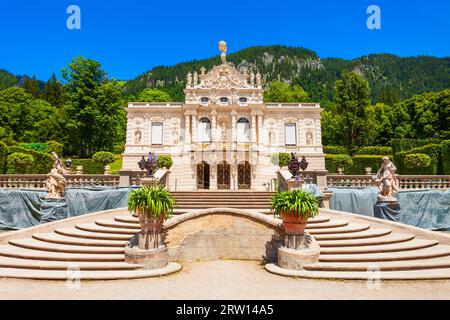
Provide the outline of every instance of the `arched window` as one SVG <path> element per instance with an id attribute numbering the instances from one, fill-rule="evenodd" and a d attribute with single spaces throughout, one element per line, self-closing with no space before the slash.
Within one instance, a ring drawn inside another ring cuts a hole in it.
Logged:
<path id="1" fill-rule="evenodd" d="M 248 119 L 243 117 L 237 121 L 237 141 L 239 142 L 243 142 L 245 143 L 250 142 L 250 124 Z"/>
<path id="2" fill-rule="evenodd" d="M 199 119 L 198 128 L 198 138 L 197 136 L 198 142 L 210 142 L 211 140 L 211 123 L 209 119 L 205 117 Z"/>

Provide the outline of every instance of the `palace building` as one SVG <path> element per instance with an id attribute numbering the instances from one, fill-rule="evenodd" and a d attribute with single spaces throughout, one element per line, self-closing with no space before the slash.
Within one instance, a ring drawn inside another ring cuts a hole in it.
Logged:
<path id="1" fill-rule="evenodd" d="M 233 64 L 226 61 L 226 44 L 220 41 L 219 46 L 222 52 L 222 64 L 214 66 L 209 72 L 203 68 L 199 72 L 188 73 L 185 94 L 185 102 L 163 103 L 129 102 L 127 109 L 127 129 L 125 150 L 123 156 L 123 170 L 138 170 L 137 162 L 151 151 L 159 155 L 171 155 L 174 164 L 170 169 L 170 190 L 220 189 L 227 190 L 249 189 L 263 191 L 272 190 L 272 179 L 276 178 L 276 173 L 279 168 L 271 162 L 272 154 L 282 152 L 294 152 L 299 156 L 305 156 L 309 163 L 308 170 L 318 179 L 326 174 L 321 137 L 321 108 L 319 103 L 264 103 L 261 75 L 237 70 Z"/>

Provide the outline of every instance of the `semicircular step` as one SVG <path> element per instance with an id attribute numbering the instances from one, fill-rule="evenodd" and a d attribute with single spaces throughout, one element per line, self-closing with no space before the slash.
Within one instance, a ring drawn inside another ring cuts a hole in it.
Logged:
<path id="1" fill-rule="evenodd" d="M 397 243 L 409 241 L 416 237 L 412 234 L 389 234 L 387 235 L 360 239 L 340 240 L 317 240 L 321 248 L 336 247 L 354 247 L 378 245 Z"/>
<path id="2" fill-rule="evenodd" d="M 306 226 L 306 229 L 319 229 L 332 228 L 343 227 L 348 225 L 348 221 L 344 220 L 333 220 L 329 221 L 320 223 L 312 223 L 311 225 L 309 220 L 307 224 Z"/>
<path id="3" fill-rule="evenodd" d="M 128 241 L 124 240 L 119 241 L 115 240 L 105 240 L 95 239 L 81 238 L 66 236 L 60 234 L 54 233 L 39 233 L 37 234 L 32 234 L 34 239 L 46 242 L 53 243 L 68 245 L 82 246 L 115 247 L 125 247 Z"/>
<path id="4" fill-rule="evenodd" d="M 370 228 L 370 229 L 357 232 L 348 233 L 326 234 L 317 234 L 313 237 L 318 241 L 322 241 L 327 240 L 331 241 L 344 240 L 352 240 L 372 238 L 384 236 L 392 233 L 392 229 Z"/>
<path id="5" fill-rule="evenodd" d="M 0 245 L 0 256 L 4 256 L 16 258 L 21 259 L 44 260 L 57 261 L 75 261 L 98 262 L 123 262 L 125 259 L 123 254 L 85 254 L 67 253 L 55 252 L 43 251 L 27 249 L 10 245 Z"/>
<path id="6" fill-rule="evenodd" d="M 34 269 L 47 270 L 107 270 L 132 270 L 139 269 L 144 266 L 136 264 L 131 264 L 124 262 L 87 262 L 79 261 L 75 262 L 65 261 L 31 260 L 1 256 L 0 259 L 0 268 Z"/>
<path id="7" fill-rule="evenodd" d="M 308 231 L 311 235 L 326 234 L 332 234 L 349 233 L 362 231 L 367 230 L 370 228 L 370 224 L 359 224 L 354 223 L 341 227 L 332 228 L 316 229 L 309 229 Z"/>
<path id="8" fill-rule="evenodd" d="M 104 233 L 120 234 L 133 235 L 139 232 L 138 231 L 137 229 L 132 229 L 116 228 L 100 226 L 94 223 L 83 223 L 85 224 L 80 224 L 76 225 L 76 228 L 81 230 L 93 232 Z"/>
<path id="9" fill-rule="evenodd" d="M 128 229 L 135 229 L 139 230 L 140 229 L 140 225 L 135 223 L 126 223 L 120 222 L 110 219 L 99 219 L 95 220 L 95 223 L 100 226 L 115 228 Z"/>
<path id="10" fill-rule="evenodd" d="M 53 231 L 58 234 L 76 238 L 97 239 L 104 240 L 127 241 L 131 239 L 133 235 L 125 234 L 116 234 L 101 232 L 103 233 L 97 232 L 86 231 L 73 227 L 67 228 L 57 228 Z"/>
<path id="11" fill-rule="evenodd" d="M 339 247 L 321 248 L 320 253 L 321 255 L 332 254 L 361 254 L 374 253 L 395 252 L 399 252 L 422 249 L 431 247 L 436 245 L 439 243 L 437 240 L 419 239 L 412 239 L 414 240 L 403 242 L 378 245 L 366 246 Z"/>
<path id="12" fill-rule="evenodd" d="M 373 262 L 411 260 L 427 259 L 432 258 L 441 257 L 450 255 L 450 246 L 442 245 L 437 245 L 429 248 L 399 252 L 366 253 L 354 254 L 321 254 L 319 258 L 319 262 Z"/>
<path id="13" fill-rule="evenodd" d="M 139 219 L 135 217 L 134 217 L 130 214 L 128 215 L 118 215 L 114 217 L 114 220 L 118 222 L 126 223 L 130 223 L 139 224 Z"/>

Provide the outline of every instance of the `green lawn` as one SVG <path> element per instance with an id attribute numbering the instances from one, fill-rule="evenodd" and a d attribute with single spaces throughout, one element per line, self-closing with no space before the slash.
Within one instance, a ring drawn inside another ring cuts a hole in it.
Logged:
<path id="1" fill-rule="evenodd" d="M 117 160 L 110 164 L 110 173 L 113 174 L 117 174 L 118 172 L 122 167 L 122 155 L 118 154 L 120 155 L 115 155 L 117 156 Z"/>

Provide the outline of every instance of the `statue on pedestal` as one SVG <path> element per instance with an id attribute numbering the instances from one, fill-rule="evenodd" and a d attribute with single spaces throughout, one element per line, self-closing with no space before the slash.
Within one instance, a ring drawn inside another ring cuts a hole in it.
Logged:
<path id="1" fill-rule="evenodd" d="M 64 176 L 67 172 L 64 164 L 59 158 L 55 152 L 52 152 L 53 167 L 48 175 L 46 182 L 46 186 L 48 194 L 45 199 L 61 199 L 64 197 L 64 193 L 66 186 L 66 180 Z"/>
<path id="2" fill-rule="evenodd" d="M 225 41 L 221 40 L 218 44 L 219 50 L 222 52 L 221 55 L 222 64 L 226 64 L 227 62 L 226 60 L 227 44 Z"/>
<path id="3" fill-rule="evenodd" d="M 399 187 L 398 182 L 396 171 L 396 166 L 392 163 L 388 157 L 383 157 L 381 166 L 376 175 L 376 176 L 371 177 L 377 185 L 379 189 L 378 202 L 395 202 L 398 200 L 394 197 L 394 193 L 398 191 Z"/>

